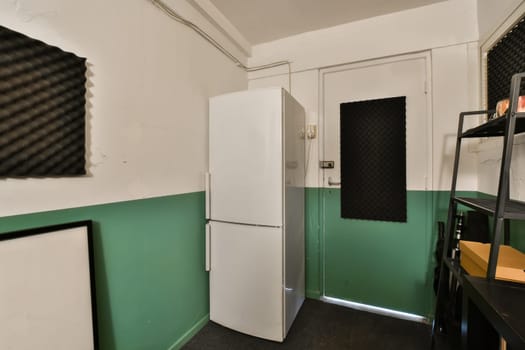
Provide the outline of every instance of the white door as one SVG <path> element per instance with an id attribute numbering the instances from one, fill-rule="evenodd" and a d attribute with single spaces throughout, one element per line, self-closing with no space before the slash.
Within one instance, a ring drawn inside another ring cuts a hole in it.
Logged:
<path id="1" fill-rule="evenodd" d="M 408 310 L 413 303 L 409 299 L 426 298 L 424 289 L 428 260 L 428 243 L 423 233 L 428 231 L 429 196 L 425 190 L 431 186 L 431 143 L 430 94 L 428 90 L 430 57 L 425 53 L 321 70 L 322 112 L 322 139 L 321 159 L 335 161 L 334 168 L 322 170 L 323 180 L 322 200 L 323 288 L 324 295 L 393 309 Z M 406 129 L 407 223 L 345 219 L 340 216 L 340 103 L 387 98 L 406 96 Z"/>
<path id="2" fill-rule="evenodd" d="M 324 187 L 340 187 L 329 183 L 338 183 L 340 174 L 340 144 L 339 140 L 340 130 L 340 103 L 406 96 L 406 101 L 407 183 L 408 189 L 423 190 L 431 185 L 427 176 L 431 174 L 430 131 L 430 124 L 427 117 L 429 106 L 427 92 L 427 58 L 419 56 L 411 57 L 409 57 L 333 68 L 322 71 L 322 87 L 324 96 L 323 107 L 323 160 L 335 160 L 335 167 L 331 169 L 325 169 L 323 173 Z"/>
<path id="3" fill-rule="evenodd" d="M 209 164 L 210 180 L 211 219 L 220 221 L 273 226 L 282 226 L 282 90 L 279 88 L 244 91 L 210 98 Z"/>
<path id="4" fill-rule="evenodd" d="M 211 240 L 210 299 L 210 320 L 243 333 L 276 341 L 283 341 L 283 278 L 282 249 L 282 229 L 215 222 L 211 222 L 210 236 Z"/>

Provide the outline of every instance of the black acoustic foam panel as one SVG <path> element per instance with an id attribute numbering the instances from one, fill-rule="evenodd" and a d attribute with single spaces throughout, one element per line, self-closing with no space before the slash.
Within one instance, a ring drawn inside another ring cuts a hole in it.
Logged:
<path id="1" fill-rule="evenodd" d="M 0 25 L 0 177 L 57 176 L 85 175 L 85 107 L 86 59 L 18 33 Z"/>
<path id="2" fill-rule="evenodd" d="M 403 222 L 407 221 L 406 207 L 407 203 L 406 194 L 406 116 L 405 97 L 395 97 L 382 99 L 346 103 L 340 104 L 341 203 L 341 214 L 343 218 Z"/>
<path id="3" fill-rule="evenodd" d="M 509 97 L 511 78 L 513 74 L 518 73 L 525 72 L 525 22 L 522 18 L 518 24 L 497 43 L 493 48 L 489 50 L 487 57 L 487 80 L 488 78 L 487 88 L 488 108 L 491 109 L 495 108 L 498 101 Z M 521 85 L 521 94 L 525 94 L 525 84 Z"/>

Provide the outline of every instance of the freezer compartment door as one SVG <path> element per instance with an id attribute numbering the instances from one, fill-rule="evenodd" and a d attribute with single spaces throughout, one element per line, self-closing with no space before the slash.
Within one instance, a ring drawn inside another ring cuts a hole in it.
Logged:
<path id="1" fill-rule="evenodd" d="M 211 220 L 271 226 L 281 226 L 283 221 L 282 216 L 282 157 L 282 93 L 280 88 L 244 91 L 210 98 L 209 135 L 209 170 L 211 174 Z"/>
<path id="2" fill-rule="evenodd" d="M 215 322 L 227 327 L 246 334 L 275 341 L 283 341 L 284 336 L 283 313 L 283 275 L 282 252 L 282 230 L 278 228 L 272 228 L 211 222 L 211 259 L 210 282 L 210 319 Z"/>

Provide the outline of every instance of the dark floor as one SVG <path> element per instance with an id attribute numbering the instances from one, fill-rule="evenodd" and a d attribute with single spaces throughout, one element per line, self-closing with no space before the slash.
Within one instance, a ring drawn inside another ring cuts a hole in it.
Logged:
<path id="1" fill-rule="evenodd" d="M 305 349 L 348 349 L 365 350 L 369 349 L 380 350 L 421 350 L 430 349 L 431 333 L 430 325 L 402 320 L 351 309 L 310 299 L 306 299 L 284 342 L 280 343 L 264 340 L 239 333 L 210 322 L 183 348 L 187 350 L 196 349 L 200 350 L 211 349 Z M 443 344 L 439 343 L 435 350 L 450 350 Z"/>

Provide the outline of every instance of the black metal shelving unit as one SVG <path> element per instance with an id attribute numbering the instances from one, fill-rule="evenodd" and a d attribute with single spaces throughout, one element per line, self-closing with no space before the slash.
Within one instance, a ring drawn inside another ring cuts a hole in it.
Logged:
<path id="1" fill-rule="evenodd" d="M 510 168 L 514 139 L 514 135 L 525 132 L 525 113 L 517 113 L 517 109 L 521 83 L 525 77 L 525 73 L 519 73 L 512 76 L 510 94 L 510 104 L 506 115 L 497 119 L 493 119 L 473 128 L 463 131 L 465 118 L 478 117 L 484 115 L 490 116 L 495 111 L 473 111 L 460 113 L 458 127 L 457 138 L 447 222 L 445 233 L 438 287 L 435 314 L 432 330 L 432 345 L 438 328 L 441 326 L 444 319 L 445 299 L 448 292 L 450 273 L 454 276 L 458 282 L 462 285 L 465 272 L 461 267 L 459 261 L 451 258 L 450 247 L 453 234 L 458 205 L 462 205 L 493 217 L 493 237 L 490 252 L 486 278 L 479 283 L 489 283 L 495 279 L 495 275 L 500 245 L 502 241 L 504 229 L 509 220 L 525 220 L 525 202 L 510 200 L 509 187 Z M 503 148 L 498 189 L 496 198 L 490 199 L 460 197 L 456 196 L 456 188 L 462 140 L 468 138 L 479 138 L 481 137 L 503 137 Z"/>

